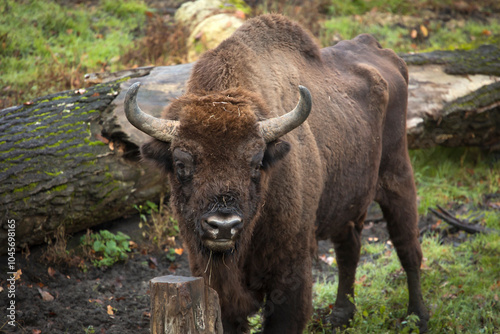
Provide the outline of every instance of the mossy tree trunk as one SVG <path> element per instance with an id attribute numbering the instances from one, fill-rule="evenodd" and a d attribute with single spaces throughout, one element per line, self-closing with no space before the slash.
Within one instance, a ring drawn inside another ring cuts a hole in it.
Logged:
<path id="1" fill-rule="evenodd" d="M 163 109 L 172 99 L 181 95 L 193 64 L 180 65 L 123 71 L 110 76 L 92 75 L 88 78 L 101 83 L 86 90 L 64 92 L 44 97 L 25 105 L 0 110 L 0 253 L 6 252 L 7 220 L 16 220 L 16 239 L 18 247 L 43 242 L 61 226 L 68 232 L 75 232 L 134 212 L 133 205 L 149 200 L 158 200 L 160 195 L 168 191 L 156 170 L 148 170 L 139 162 L 138 147 L 148 140 L 148 136 L 137 130 L 127 121 L 123 111 L 123 101 L 126 89 L 137 80 L 143 83 L 137 100 L 144 110 L 158 117 Z M 500 149 L 500 51 L 499 47 L 487 46 L 472 51 L 440 52 L 402 56 L 409 64 L 410 77 L 408 119 L 408 138 L 411 149 L 437 145 L 454 146 L 473 145 L 491 149 Z"/>
<path id="2" fill-rule="evenodd" d="M 71 233 L 136 212 L 132 205 L 150 200 L 157 201 L 162 194 L 168 194 L 168 188 L 156 171 L 149 171 L 139 163 L 138 148 L 148 137 L 138 131 L 133 135 L 127 134 L 120 124 L 118 114 L 123 113 L 123 109 L 115 108 L 113 102 L 121 91 L 121 84 L 131 78 L 127 76 L 123 79 L 97 85 L 86 90 L 68 91 L 47 96 L 20 106 L 0 110 L 0 253 L 5 253 L 7 248 L 8 221 L 16 220 L 16 243 L 18 247 L 39 243 L 53 236 L 57 229 L 63 227 L 66 232 Z M 184 83 L 176 85 L 180 95 Z M 173 72 L 175 78 L 176 67 L 170 67 Z M 149 89 L 143 89 L 146 95 Z"/>

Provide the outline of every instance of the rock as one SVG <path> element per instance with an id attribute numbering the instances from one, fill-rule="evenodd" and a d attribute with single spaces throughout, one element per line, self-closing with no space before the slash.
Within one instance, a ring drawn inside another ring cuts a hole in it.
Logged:
<path id="1" fill-rule="evenodd" d="M 237 6 L 227 2 L 223 2 L 219 0 L 199 0 L 185 3 L 176 11 L 175 20 L 187 28 L 190 33 L 188 41 L 188 61 L 195 61 L 205 51 L 215 48 L 221 42 L 228 37 L 239 27 L 243 24 L 245 15 L 241 10 L 237 10 Z"/>
<path id="2" fill-rule="evenodd" d="M 201 54 L 207 50 L 217 47 L 222 41 L 231 36 L 233 32 L 243 24 L 243 20 L 232 15 L 223 13 L 208 17 L 195 27 L 189 38 L 188 45 L 188 61 L 192 62 L 198 59 Z"/>
<path id="3" fill-rule="evenodd" d="M 224 4 L 221 0 L 198 0 L 184 3 L 177 11 L 175 15 L 175 20 L 181 23 L 191 31 L 193 31 L 197 25 L 201 22 L 206 18 L 218 12 L 223 8 Z"/>

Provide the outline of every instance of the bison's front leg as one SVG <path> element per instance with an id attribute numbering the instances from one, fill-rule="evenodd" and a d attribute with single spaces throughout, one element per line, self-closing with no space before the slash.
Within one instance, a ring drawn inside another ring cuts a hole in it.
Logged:
<path id="1" fill-rule="evenodd" d="M 349 222 L 344 228 L 339 230 L 337 234 L 332 237 L 339 270 L 339 282 L 336 302 L 332 311 L 331 321 L 333 328 L 342 328 L 348 326 L 350 321 L 353 317 L 356 308 L 353 302 L 354 294 L 354 287 L 356 268 L 359 260 L 361 244 L 360 235 L 362 228 L 362 223 L 363 219 L 360 224 Z"/>
<path id="2" fill-rule="evenodd" d="M 281 267 L 286 269 L 270 282 L 270 287 L 266 295 L 266 303 L 263 310 L 264 316 L 264 334 L 274 334 L 281 333 L 285 334 L 302 333 L 310 317 L 312 309 L 312 284 L 311 261 L 308 253 L 304 258 L 300 259 L 300 263 L 291 263 Z"/>

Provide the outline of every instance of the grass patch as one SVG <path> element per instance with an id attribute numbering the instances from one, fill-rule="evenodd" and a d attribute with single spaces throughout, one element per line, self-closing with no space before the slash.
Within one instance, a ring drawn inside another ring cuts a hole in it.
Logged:
<path id="1" fill-rule="evenodd" d="M 342 16 L 331 18 L 323 23 L 323 28 L 319 32 L 319 40 L 324 47 L 335 44 L 339 40 L 351 39 L 362 33 L 373 34 L 384 48 L 390 48 L 397 52 L 426 52 L 438 50 L 471 49 L 483 44 L 494 44 L 500 42 L 500 22 L 494 19 L 482 21 L 471 20 L 467 21 L 462 21 L 453 20 L 446 22 L 430 17 L 427 24 L 419 17 L 411 18 L 389 18 L 375 14 L 371 15 L 368 19 L 364 16 Z M 413 29 L 417 35 L 412 39 Z M 426 31 L 424 35 L 422 28 Z"/>
<path id="2" fill-rule="evenodd" d="M 500 192 L 500 161 L 494 161 L 493 157 L 485 155 L 480 149 L 470 148 L 447 148 L 437 147 L 424 150 L 414 150 L 410 152 L 411 160 L 413 165 L 419 203 L 418 209 L 420 214 L 426 214 L 430 208 L 451 203 L 470 204 L 476 206 L 483 202 L 483 196 Z"/>
<path id="3" fill-rule="evenodd" d="M 116 71 L 124 66 L 119 62 L 121 50 L 130 45 L 137 29 L 144 23 L 147 6 L 140 0 L 111 0 L 99 1 L 95 6 L 79 5 L 61 5 L 52 0 L 30 1 L 5 0 L 0 7 L 0 58 L 0 71 L 2 75 L 0 79 L 0 86 L 4 95 L 0 109 L 11 102 L 18 103 L 21 97 L 26 100 L 45 94 L 81 87 L 83 76 L 86 72 L 104 70 Z"/>
<path id="4" fill-rule="evenodd" d="M 500 326 L 499 314 L 500 306 L 498 293 L 500 286 L 500 267 L 498 260 L 500 253 L 500 240 L 496 234 L 486 235 L 468 236 L 466 241 L 457 246 L 451 244 L 440 244 L 438 236 L 428 236 L 423 239 L 422 246 L 425 258 L 422 268 L 422 286 L 425 302 L 430 311 L 429 333 L 495 333 Z M 401 267 L 395 251 L 386 245 L 380 244 L 370 251 L 375 255 L 358 267 L 355 291 L 355 298 L 358 309 L 351 328 L 347 329 L 344 333 L 405 333 L 414 328 L 415 319 L 406 315 L 408 298 L 407 293 L 406 276 Z M 329 313 L 330 307 L 336 298 L 337 283 L 319 282 L 314 285 L 314 303 L 316 314 L 324 315 Z M 329 329 L 322 326 L 322 317 L 313 318 L 309 325 L 307 333 L 329 333 Z M 500 215 L 496 213 L 490 213 L 496 220 L 495 224 L 492 217 L 481 222 L 490 228 L 498 227 Z"/>
<path id="5" fill-rule="evenodd" d="M 350 1 L 332 0 L 329 9 L 329 13 L 334 16 L 339 16 L 362 15 L 373 10 L 399 14 L 409 14 L 416 13 L 422 6 L 427 1 L 423 0 L 412 1 L 412 2 L 397 0 L 373 0 L 369 1 L 357 0 Z"/>

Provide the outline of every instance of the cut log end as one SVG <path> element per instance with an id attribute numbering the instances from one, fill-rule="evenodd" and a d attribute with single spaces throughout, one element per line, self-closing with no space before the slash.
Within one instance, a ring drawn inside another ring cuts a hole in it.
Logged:
<path id="1" fill-rule="evenodd" d="M 208 334 L 223 333 L 222 327 L 220 306 L 217 292 L 204 284 L 204 278 L 173 276 L 172 275 L 153 278 L 150 282 L 151 300 L 151 323 L 150 328 L 152 334 L 169 333 L 199 333 Z"/>

